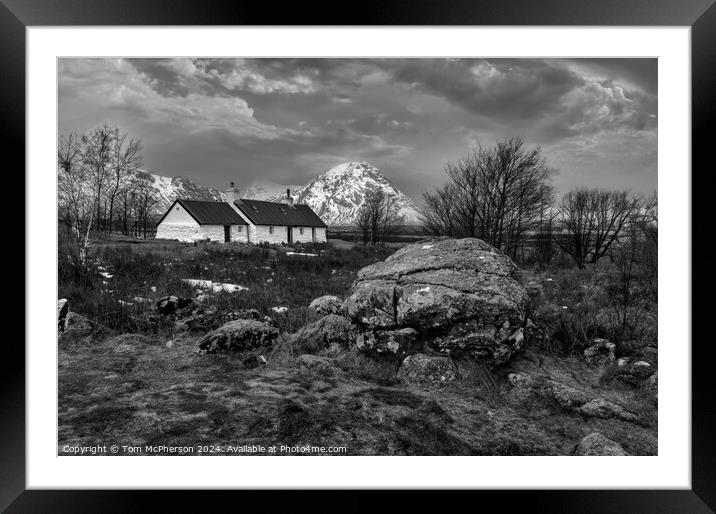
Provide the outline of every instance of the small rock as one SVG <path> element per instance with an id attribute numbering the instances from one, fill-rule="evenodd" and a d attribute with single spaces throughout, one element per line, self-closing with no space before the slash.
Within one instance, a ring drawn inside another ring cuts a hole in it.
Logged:
<path id="1" fill-rule="evenodd" d="M 72 332 L 76 334 L 84 334 L 89 332 L 95 328 L 95 324 L 87 318 L 75 312 L 71 311 L 67 313 L 65 320 L 65 333 Z"/>
<path id="2" fill-rule="evenodd" d="M 605 366 L 615 361 L 615 344 L 610 342 L 605 339 L 598 339 L 593 340 L 591 345 L 584 350 L 584 356 L 587 363 L 596 366 Z"/>
<path id="3" fill-rule="evenodd" d="M 221 351 L 241 352 L 272 344 L 279 335 L 279 329 L 262 322 L 253 320 L 237 320 L 228 323 L 211 332 L 199 341 L 199 353 L 215 353 Z"/>
<path id="4" fill-rule="evenodd" d="M 579 456 L 624 456 L 628 455 L 619 444 L 611 440 L 596 431 L 580 439 L 572 455 Z"/>
<path id="5" fill-rule="evenodd" d="M 582 414 L 588 417 L 593 417 L 603 419 L 613 418 L 615 417 L 627 421 L 632 422 L 638 419 L 637 415 L 628 411 L 622 407 L 603 398 L 599 397 L 587 402 L 578 409 Z"/>
<path id="6" fill-rule="evenodd" d="M 320 316 L 324 316 L 330 314 L 335 314 L 339 315 L 342 314 L 343 308 L 343 302 L 339 297 L 331 295 L 326 295 L 313 299 L 309 305 L 309 310 L 314 312 Z"/>
<path id="7" fill-rule="evenodd" d="M 165 344 L 166 348 L 172 348 L 174 345 L 173 341 L 169 340 L 171 341 L 167 341 L 166 346 Z"/>
<path id="8" fill-rule="evenodd" d="M 432 356 L 420 353 L 416 353 L 405 358 L 402 363 L 398 371 L 398 379 L 406 383 L 424 386 L 441 387 L 453 382 L 457 377 L 454 363 L 449 357 L 441 356 Z"/>
<path id="9" fill-rule="evenodd" d="M 156 308 L 158 313 L 164 315 L 170 315 L 175 314 L 178 310 L 190 305 L 193 301 L 192 299 L 182 298 L 172 295 L 159 299 L 156 303 Z"/>
<path id="10" fill-rule="evenodd" d="M 346 318 L 333 314 L 329 314 L 316 321 L 305 326 L 291 336 L 291 345 L 303 351 L 310 352 L 314 352 L 326 349 L 334 353 L 344 348 L 348 348 L 352 344 L 356 337 L 356 327 Z"/>
<path id="11" fill-rule="evenodd" d="M 67 299 L 63 298 L 58 300 L 57 315 L 58 325 L 58 329 L 60 333 L 64 332 L 66 325 L 66 318 L 69 311 L 69 303 Z"/>

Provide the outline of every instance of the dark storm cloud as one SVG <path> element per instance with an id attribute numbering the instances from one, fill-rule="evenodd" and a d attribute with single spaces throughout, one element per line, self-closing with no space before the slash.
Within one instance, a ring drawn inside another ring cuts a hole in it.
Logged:
<path id="1" fill-rule="evenodd" d="M 554 109 L 565 94 L 583 84 L 582 79 L 568 69 L 550 66 L 546 64 L 517 67 L 495 61 L 452 60 L 444 59 L 425 60 L 408 59 L 394 66 L 390 71 L 396 79 L 444 97 L 458 105 L 481 115 L 513 119 L 530 119 L 543 116 Z"/>
<path id="2" fill-rule="evenodd" d="M 561 190 L 596 179 L 646 192 L 656 188 L 657 66 L 655 59 L 201 59 L 62 59 L 59 68 L 60 129 L 85 131 L 102 122 L 116 123 L 144 141 L 146 165 L 162 175 L 186 175 L 207 185 L 220 186 L 233 179 L 246 186 L 255 179 L 297 184 L 345 160 L 370 160 L 407 192 L 418 199 L 420 191 L 441 182 L 443 162 L 456 159 L 472 144 L 491 144 L 500 137 L 519 134 L 530 144 L 541 144 L 551 164 L 562 170 L 555 182 Z"/>

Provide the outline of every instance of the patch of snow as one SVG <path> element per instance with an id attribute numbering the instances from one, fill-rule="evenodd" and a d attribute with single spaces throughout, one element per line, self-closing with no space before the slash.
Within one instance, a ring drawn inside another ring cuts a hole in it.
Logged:
<path id="1" fill-rule="evenodd" d="M 216 283 L 209 280 L 199 279 L 182 279 L 182 282 L 201 289 L 210 289 L 213 293 L 224 292 L 232 293 L 249 290 L 249 288 L 240 285 L 224 283 Z"/>
<path id="2" fill-rule="evenodd" d="M 276 306 L 272 308 L 273 313 L 274 312 L 280 314 L 286 313 L 288 311 L 288 307 L 282 306 Z"/>
<path id="3" fill-rule="evenodd" d="M 290 252 L 286 252 L 286 255 L 305 256 L 313 257 L 317 257 L 318 255 L 319 254 L 309 253 L 294 252 L 288 251 Z"/>
<path id="4" fill-rule="evenodd" d="M 428 249 L 433 248 L 434 245 L 426 245 L 422 246 L 422 249 Z"/>
<path id="5" fill-rule="evenodd" d="M 219 292 L 226 292 L 231 293 L 243 291 L 248 290 L 248 288 L 244 286 L 234 284 L 222 283 L 212 283 L 212 291 L 216 293 Z"/>
<path id="6" fill-rule="evenodd" d="M 421 293 L 425 293 L 430 291 L 430 286 L 426 286 L 426 287 L 419 289 L 415 292 Z"/>

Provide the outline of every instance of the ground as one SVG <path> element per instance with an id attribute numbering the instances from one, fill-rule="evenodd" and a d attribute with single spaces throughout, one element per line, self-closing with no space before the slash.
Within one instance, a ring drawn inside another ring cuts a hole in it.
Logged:
<path id="1" fill-rule="evenodd" d="M 248 286 L 249 292 L 209 294 L 206 301 L 222 308 L 256 308 L 286 332 L 294 331 L 311 319 L 306 307 L 312 298 L 326 294 L 345 295 L 358 269 L 389 254 L 392 250 L 363 250 L 344 243 L 317 249 L 319 257 L 288 257 L 280 251 L 204 246 L 106 241 L 95 246 L 96 265 L 108 276 L 82 286 L 70 281 L 59 285 L 75 309 L 98 323 L 89 334 L 63 336 L 59 342 L 59 454 L 69 452 L 62 447 L 110 444 L 144 447 L 148 445 L 189 446 L 216 452 L 217 447 L 313 445 L 343 447 L 349 455 L 569 455 L 582 437 L 597 431 L 620 444 L 631 455 L 653 455 L 657 452 L 656 403 L 639 387 L 608 379 L 617 374 L 613 367 L 599 368 L 587 365 L 577 352 L 546 351 L 543 344 L 530 346 L 506 367 L 490 371 L 479 367 L 447 387 L 432 389 L 368 377 L 359 367 L 346 366 L 342 361 L 309 367 L 302 365 L 300 357 L 266 349 L 267 365 L 246 366 L 240 354 L 197 355 L 198 334 L 174 331 L 173 324 L 155 318 L 152 303 L 131 300 L 135 297 L 157 298 L 169 293 L 192 293 L 181 285 L 180 278 L 202 278 Z M 521 395 L 509 380 L 515 374 L 553 381 L 620 405 L 637 416 L 633 421 L 593 418 L 559 404 L 550 396 L 532 391 Z M 278 304 L 289 308 L 280 315 L 271 309 Z"/>

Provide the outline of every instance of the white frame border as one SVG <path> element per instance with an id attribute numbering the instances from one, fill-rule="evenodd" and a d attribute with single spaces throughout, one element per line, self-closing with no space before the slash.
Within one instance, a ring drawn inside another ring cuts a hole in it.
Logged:
<path id="1" fill-rule="evenodd" d="M 318 487 L 335 488 L 600 488 L 691 488 L 691 117 L 690 28 L 514 27 L 293 27 L 287 28 L 265 27 L 27 27 L 27 163 L 26 246 L 29 272 L 26 279 L 27 447 L 27 488 L 307 488 Z M 57 284 L 55 237 L 47 237 L 56 212 L 57 57 L 79 56 L 189 56 L 386 57 L 390 56 L 581 57 L 659 57 L 659 173 L 661 240 L 669 242 L 659 246 L 660 325 L 659 456 L 648 457 L 334 457 L 330 460 L 284 458 L 277 467 L 275 459 L 244 457 L 240 460 L 218 457 L 57 457 L 57 409 L 56 300 L 47 296 L 48 284 Z"/>

